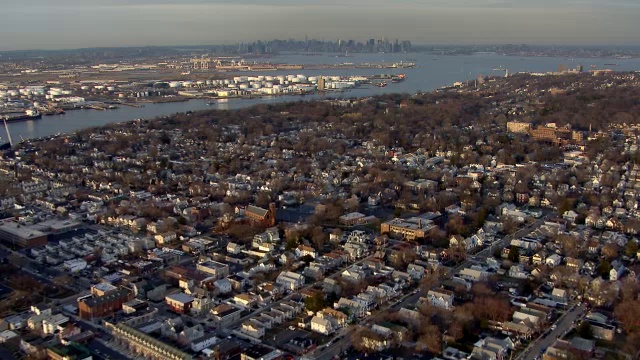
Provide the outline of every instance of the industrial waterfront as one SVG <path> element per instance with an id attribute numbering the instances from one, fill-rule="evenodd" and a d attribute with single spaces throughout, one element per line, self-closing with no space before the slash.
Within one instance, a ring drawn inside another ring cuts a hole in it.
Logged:
<path id="1" fill-rule="evenodd" d="M 183 112 L 210 109 L 230 110 L 259 104 L 330 98 L 351 98 L 369 96 L 386 93 L 412 93 L 432 90 L 445 86 L 451 86 L 454 82 L 475 79 L 478 75 L 489 76 L 503 76 L 507 69 L 510 73 L 523 72 L 546 72 L 555 71 L 560 64 L 573 68 L 581 64 L 587 69 L 610 69 L 618 71 L 634 71 L 640 69 L 640 59 L 615 59 L 615 66 L 611 65 L 612 59 L 599 58 L 572 59 L 553 57 L 528 57 L 524 58 L 484 53 L 475 55 L 439 56 L 427 53 L 414 53 L 408 54 L 398 53 L 388 54 L 354 54 L 347 57 L 342 55 L 328 54 L 310 56 L 295 54 L 277 56 L 274 60 L 284 63 L 316 65 L 320 64 L 367 63 L 383 63 L 416 62 L 416 67 L 392 70 L 393 72 L 406 74 L 406 80 L 387 87 L 367 86 L 354 88 L 339 92 L 330 92 L 303 96 L 297 95 L 283 95 L 249 99 L 235 98 L 221 100 L 212 102 L 205 99 L 195 99 L 183 102 L 149 103 L 142 107 L 122 107 L 105 111 L 85 110 L 69 111 L 65 114 L 46 117 L 38 120 L 9 123 L 9 127 L 15 140 L 48 136 L 58 133 L 66 133 L 85 128 L 142 118 L 153 118 Z M 295 70 L 296 74 L 307 76 L 315 76 L 320 75 L 330 77 L 370 76 L 391 71 L 374 68 L 357 68 L 353 67 L 317 70 Z M 267 72 L 271 77 L 291 75 L 291 70 L 276 70 Z"/>

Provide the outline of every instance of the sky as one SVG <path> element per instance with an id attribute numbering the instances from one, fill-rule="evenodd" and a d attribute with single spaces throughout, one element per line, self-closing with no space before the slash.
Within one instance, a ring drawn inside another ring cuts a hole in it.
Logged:
<path id="1" fill-rule="evenodd" d="M 314 39 L 335 40 L 339 38 L 364 41 L 370 38 L 383 38 L 409 40 L 417 44 L 503 44 L 508 43 L 581 45 L 585 44 L 612 45 L 640 45 L 637 35 L 640 31 L 640 0 L 19 0 L 0 0 L 0 50 L 59 49 L 90 47 L 229 44 L 274 39 L 304 39 L 305 34 Z"/>

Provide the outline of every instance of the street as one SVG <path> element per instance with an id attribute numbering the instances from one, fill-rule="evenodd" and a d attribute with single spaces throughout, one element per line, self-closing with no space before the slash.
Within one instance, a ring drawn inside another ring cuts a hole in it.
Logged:
<path id="1" fill-rule="evenodd" d="M 560 337 L 561 337 L 572 328 L 576 320 L 584 315 L 586 307 L 581 304 L 572 308 L 559 319 L 555 323 L 557 327 L 553 330 L 549 330 L 542 335 L 537 339 L 533 341 L 517 359 L 522 360 L 533 360 L 540 356 L 543 351 L 550 346 Z"/>

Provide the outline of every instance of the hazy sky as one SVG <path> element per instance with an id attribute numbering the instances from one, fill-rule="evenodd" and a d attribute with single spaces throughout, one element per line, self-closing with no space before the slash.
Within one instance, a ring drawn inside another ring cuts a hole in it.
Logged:
<path id="1" fill-rule="evenodd" d="M 551 44 L 640 44 L 637 35 L 640 31 L 640 0 L 206 0 L 0 0 L 0 50 L 76 48 L 80 47 L 235 43 L 241 41 L 296 38 L 335 39 L 339 38 L 362 40 L 384 37 L 405 39 L 424 44 L 526 43 Z"/>

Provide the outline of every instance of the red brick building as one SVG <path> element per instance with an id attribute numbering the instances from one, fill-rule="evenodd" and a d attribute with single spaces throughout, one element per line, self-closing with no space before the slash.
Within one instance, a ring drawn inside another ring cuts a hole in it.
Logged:
<path id="1" fill-rule="evenodd" d="M 80 300 L 78 303 L 79 316 L 84 319 L 89 319 L 102 317 L 110 315 L 121 309 L 123 304 L 133 299 L 134 297 L 133 293 L 126 289 L 121 289 L 109 292 L 102 296 L 96 296 Z"/>
<path id="2" fill-rule="evenodd" d="M 255 206 L 250 205 L 246 207 L 245 212 L 245 216 L 253 226 L 271 227 L 275 225 L 276 210 L 274 202 L 269 204 L 269 209 L 266 209 Z"/>

